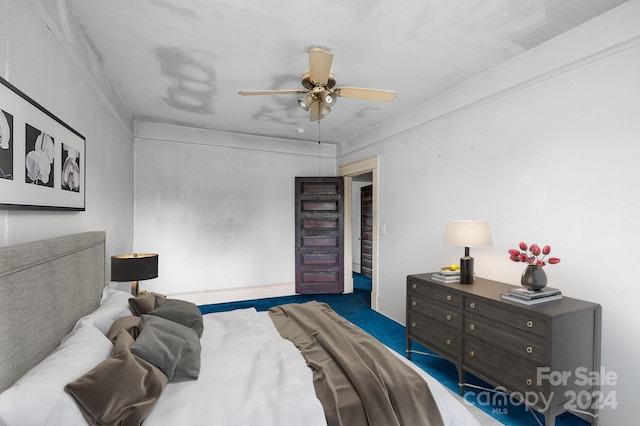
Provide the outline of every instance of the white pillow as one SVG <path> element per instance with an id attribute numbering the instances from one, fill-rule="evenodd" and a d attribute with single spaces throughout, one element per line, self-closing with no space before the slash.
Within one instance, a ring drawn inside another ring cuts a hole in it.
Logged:
<path id="1" fill-rule="evenodd" d="M 100 305 L 104 305 L 106 302 L 111 301 L 108 303 L 118 303 L 122 304 L 123 303 L 128 306 L 128 299 L 133 296 L 128 292 L 110 288 L 108 287 L 104 287 L 102 293 Z"/>
<path id="2" fill-rule="evenodd" d="M 102 305 L 107 299 L 113 295 L 115 295 L 123 293 L 129 295 L 129 297 L 131 297 L 130 293 L 105 286 L 106 287 L 103 287 L 101 296 L 100 305 Z"/>
<path id="3" fill-rule="evenodd" d="M 79 425 L 86 426 L 87 422 L 72 397 L 63 390 L 66 384 L 80 377 L 112 354 L 113 345 L 102 332 L 94 327 L 86 326 L 74 330 L 66 337 L 56 350 L 0 395 L 0 425 Z"/>
<path id="4" fill-rule="evenodd" d="M 114 321 L 124 316 L 131 315 L 128 300 L 132 297 L 130 293 L 104 287 L 101 305 L 93 312 L 81 318 L 77 323 L 73 329 L 77 329 L 83 326 L 88 325 L 94 326 L 100 330 L 106 336 Z"/>

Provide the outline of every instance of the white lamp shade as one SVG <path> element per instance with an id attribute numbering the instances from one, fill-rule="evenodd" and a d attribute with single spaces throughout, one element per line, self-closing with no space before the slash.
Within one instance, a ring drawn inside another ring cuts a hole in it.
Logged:
<path id="1" fill-rule="evenodd" d="M 489 222 L 485 220 L 450 220 L 447 225 L 444 240 L 444 244 L 462 247 L 471 247 L 492 246 L 492 239 L 490 229 Z"/>

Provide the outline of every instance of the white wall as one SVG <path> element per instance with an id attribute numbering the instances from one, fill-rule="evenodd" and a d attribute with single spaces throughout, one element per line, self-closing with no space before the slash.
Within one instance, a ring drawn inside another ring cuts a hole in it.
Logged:
<path id="1" fill-rule="evenodd" d="M 179 294 L 183 298 L 200 304 L 294 293 L 294 185 L 296 176 L 317 176 L 320 162 L 323 176 L 336 176 L 335 146 L 323 144 L 321 161 L 317 143 L 265 138 L 165 125 L 135 122 L 135 249 L 140 252 L 153 251 L 159 254 L 159 277 L 142 285 L 147 289 L 169 294 Z"/>
<path id="2" fill-rule="evenodd" d="M 431 271 L 454 262 L 462 255 L 462 248 L 447 247 L 441 244 L 447 219 L 489 219 L 492 227 L 494 247 L 472 249 L 478 276 L 518 284 L 523 265 L 509 261 L 507 251 L 521 241 L 552 245 L 552 253 L 563 260 L 560 264 L 546 266 L 550 286 L 559 287 L 565 295 L 597 302 L 603 306 L 602 366 L 619 374 L 617 385 L 604 387 L 605 392 L 614 391 L 619 404 L 616 410 L 606 409 L 601 416 L 603 425 L 629 424 L 629 420 L 640 415 L 637 393 L 640 371 L 632 354 L 640 353 L 640 339 L 635 328 L 640 290 L 635 274 L 640 212 L 640 168 L 637 164 L 640 153 L 640 1 L 633 1 L 431 100 L 411 113 L 388 122 L 367 135 L 350 141 L 339 153 L 340 165 L 376 154 L 380 154 L 379 217 L 388 232 L 379 239 L 379 310 L 403 323 L 406 274 Z"/>
<path id="3" fill-rule="evenodd" d="M 109 255 L 131 250 L 133 230 L 133 125 L 130 115 L 109 82 L 100 62 L 72 17 L 68 15 L 63 3 L 48 0 L 30 1 L 0 0 L 0 75 L 80 133 L 86 138 L 86 212 L 63 212 L 0 210 L 0 245 L 8 245 L 68 234 L 93 230 L 105 230 L 107 234 L 107 251 Z"/>

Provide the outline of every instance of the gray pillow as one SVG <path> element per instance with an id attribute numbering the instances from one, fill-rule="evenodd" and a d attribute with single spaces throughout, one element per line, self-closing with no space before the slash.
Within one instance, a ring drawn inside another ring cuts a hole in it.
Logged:
<path id="1" fill-rule="evenodd" d="M 168 377 L 169 381 L 181 379 L 197 379 L 200 371 L 200 357 L 201 349 L 199 337 L 195 331 L 191 328 L 158 316 L 143 314 L 141 316 L 140 333 L 132 347 L 130 352 L 156 366 Z"/>
<path id="2" fill-rule="evenodd" d="M 195 304 L 186 301 L 174 299 L 157 299 L 157 308 L 147 313 L 150 315 L 161 317 L 194 329 L 200 338 L 203 331 L 203 321 L 201 312 Z"/>

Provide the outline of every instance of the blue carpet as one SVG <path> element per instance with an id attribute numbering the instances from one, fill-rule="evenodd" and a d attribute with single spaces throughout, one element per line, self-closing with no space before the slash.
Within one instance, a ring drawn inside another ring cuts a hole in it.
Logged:
<path id="1" fill-rule="evenodd" d="M 361 274 L 353 272 L 353 281 L 354 289 L 367 291 L 371 291 L 372 289 L 372 279 Z"/>
<path id="2" fill-rule="evenodd" d="M 252 307 L 259 311 L 265 311 L 273 306 L 290 303 L 302 303 L 313 300 L 326 303 L 337 313 L 375 337 L 386 345 L 400 354 L 405 355 L 405 327 L 369 308 L 370 292 L 356 289 L 353 294 L 339 295 L 300 295 L 198 306 L 202 314 Z M 488 403 L 494 398 L 492 393 L 476 389 L 467 389 L 465 399 L 507 426 L 537 426 L 545 424 L 543 416 L 535 411 L 525 409 L 522 405 L 503 405 L 498 397 L 498 405 Z M 415 343 L 412 348 L 426 355 L 414 353 L 411 358 L 413 362 L 454 392 L 458 394 L 458 381 L 457 370 L 453 364 Z M 556 426 L 587 426 L 587 422 L 569 413 L 565 413 L 556 419 Z M 490 389 L 494 388 L 467 373 L 467 382 Z"/>

